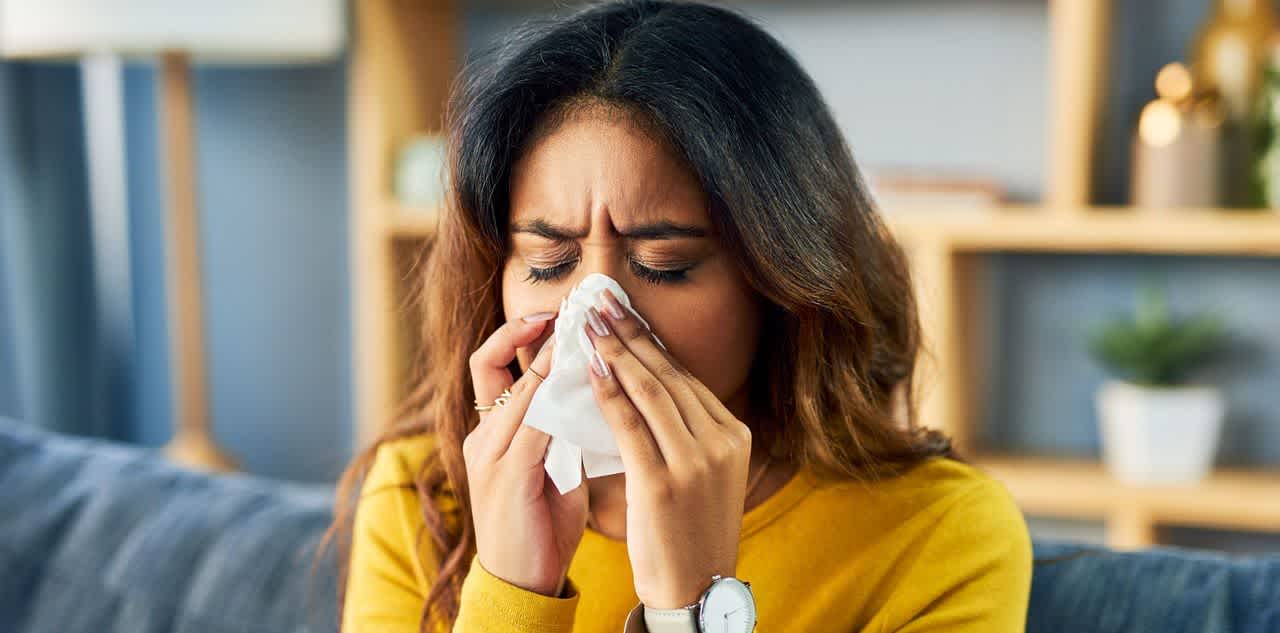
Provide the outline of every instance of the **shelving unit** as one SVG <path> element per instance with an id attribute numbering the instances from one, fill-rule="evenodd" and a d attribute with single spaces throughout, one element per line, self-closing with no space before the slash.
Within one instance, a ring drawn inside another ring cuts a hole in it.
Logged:
<path id="1" fill-rule="evenodd" d="M 1153 527 L 1159 524 L 1200 526 L 1265 531 L 1280 531 L 1280 471 L 1219 469 L 1204 481 L 1191 485 L 1142 487 L 1125 485 L 1112 479 L 1097 462 L 1030 457 L 978 456 L 975 461 L 984 470 L 1003 481 L 1026 512 L 1076 519 L 1098 519 L 1143 526 L 1138 531 L 1154 541 Z"/>
<path id="2" fill-rule="evenodd" d="M 1098 463 L 1013 455 L 987 456 L 974 441 L 979 400 L 973 384 L 983 351 L 980 277 L 975 274 L 984 257 L 996 252 L 1119 253 L 1280 257 L 1280 215 L 1207 209 L 1176 211 L 1088 206 L 1113 3 L 1108 0 L 1047 0 L 1050 36 L 1048 151 L 1042 205 L 954 213 L 919 209 L 886 209 L 887 221 L 909 251 L 920 297 L 921 317 L 934 362 L 921 362 L 921 382 L 928 386 L 920 406 L 920 419 L 951 433 L 962 450 L 976 457 L 977 464 L 1005 483 L 1028 514 L 1105 521 L 1111 546 L 1139 547 L 1158 542 L 1158 524 L 1177 524 L 1280 532 L 1280 472 L 1221 470 L 1195 486 L 1139 488 L 1115 482 Z M 438 130 L 446 90 L 456 71 L 461 28 L 456 4 L 449 0 L 356 0 L 353 8 L 356 26 L 351 65 L 350 115 L 354 361 L 357 441 L 362 446 L 390 421 L 394 408 L 407 391 L 407 368 L 414 341 L 415 310 L 405 302 L 414 280 L 406 276 L 406 255 L 424 248 L 434 236 L 437 215 L 429 209 L 405 208 L 394 202 L 390 187 L 394 150 L 412 134 Z"/>
<path id="3" fill-rule="evenodd" d="M 461 48 L 456 5 L 449 0 L 357 0 L 351 4 L 355 25 L 349 70 L 349 134 L 352 207 L 351 233 L 354 405 L 357 447 L 366 445 L 392 418 L 395 408 L 407 392 L 410 361 L 415 344 L 414 309 L 408 303 L 413 281 L 406 276 L 406 254 L 424 246 L 434 231 L 436 214 L 430 210 L 405 208 L 394 200 L 391 177 L 397 148 L 415 134 L 440 133 L 448 87 L 456 74 Z"/>
<path id="4" fill-rule="evenodd" d="M 1034 207 L 1001 207 L 968 215 L 961 213 L 944 215 L 933 211 L 890 210 L 887 219 L 899 238 L 914 244 L 932 244 L 960 253 L 1006 252 L 1127 253 L 1280 257 L 1280 212 L 1207 209 L 1140 209 L 1129 207 L 1098 207 L 1076 206 L 1049 213 Z"/>
<path id="5" fill-rule="evenodd" d="M 950 433 L 960 448 L 988 472 L 1005 483 L 1025 511 L 1032 515 L 1105 520 L 1109 545 L 1134 549 L 1158 543 L 1158 525 L 1174 524 L 1280 532 L 1280 471 L 1217 471 L 1206 481 L 1193 486 L 1143 488 L 1125 485 L 1111 478 L 1098 463 L 1014 456 L 987 457 L 975 441 L 975 422 L 980 410 L 975 381 L 984 347 L 979 337 L 983 293 L 973 272 L 983 256 L 1012 252 L 1175 254 L 1179 255 L 1280 257 L 1280 212 L 1201 209 L 1170 210 L 1079 206 L 1052 210 L 1033 207 L 1002 207 L 984 211 L 944 215 L 932 210 L 887 210 L 888 223 L 911 255 L 926 335 L 935 361 L 922 366 L 922 378 L 930 387 L 921 403 L 921 419 Z"/>
<path id="6" fill-rule="evenodd" d="M 427 208 L 406 208 L 392 205 L 388 213 L 392 219 L 387 226 L 389 237 L 394 240 L 407 241 L 419 241 L 432 239 L 436 233 L 439 215 L 439 210 Z"/>
<path id="7" fill-rule="evenodd" d="M 1025 511 L 1032 515 L 1105 520 L 1109 546 L 1139 549 L 1159 542 L 1158 526 L 1172 524 L 1280 532 L 1280 471 L 1216 471 L 1205 481 L 1192 487 L 1130 487 L 1111 478 L 1099 463 L 1046 459 L 1033 456 L 986 457 L 975 441 L 975 422 L 980 406 L 975 381 L 984 348 L 979 325 L 986 317 L 978 303 L 983 295 L 975 272 L 983 257 L 996 253 L 1121 253 L 1165 255 L 1280 257 L 1280 213 L 1218 209 L 1153 209 L 1089 206 L 1093 158 L 1105 72 L 1112 3 L 1108 0 L 1049 0 L 1051 42 L 1048 153 L 1043 205 L 945 213 L 929 209 L 886 209 L 887 222 L 911 255 L 925 334 L 934 359 L 921 365 L 921 381 L 928 386 L 920 406 L 921 419 L 952 434 L 958 446 L 995 477 L 1004 482 Z"/>

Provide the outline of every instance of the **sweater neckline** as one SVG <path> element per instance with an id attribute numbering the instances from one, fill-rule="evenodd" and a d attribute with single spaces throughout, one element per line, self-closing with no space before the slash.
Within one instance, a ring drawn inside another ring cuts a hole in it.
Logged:
<path id="1" fill-rule="evenodd" d="M 816 486 L 815 476 L 806 468 L 800 465 L 784 485 L 761 503 L 744 513 L 741 529 L 740 540 L 744 541 L 749 537 L 758 532 L 800 502 Z M 626 542 L 603 534 L 587 526 L 583 538 L 597 541 L 611 545 L 625 547 Z"/>

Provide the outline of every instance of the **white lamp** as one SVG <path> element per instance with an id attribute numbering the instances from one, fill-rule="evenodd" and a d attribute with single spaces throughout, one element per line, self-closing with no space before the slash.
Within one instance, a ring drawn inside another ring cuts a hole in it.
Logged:
<path id="1" fill-rule="evenodd" d="M 167 283 L 171 355 L 174 371 L 175 432 L 165 451 L 178 462 L 215 470 L 234 470 L 235 462 L 217 447 L 210 429 L 205 360 L 195 146 L 190 63 L 258 63 L 275 64 L 320 61 L 338 56 L 345 42 L 345 2 L 337 0 L 0 0 L 0 56 L 23 58 L 70 58 L 103 54 L 160 56 L 161 64 L 158 88 L 163 154 L 167 169 Z"/>

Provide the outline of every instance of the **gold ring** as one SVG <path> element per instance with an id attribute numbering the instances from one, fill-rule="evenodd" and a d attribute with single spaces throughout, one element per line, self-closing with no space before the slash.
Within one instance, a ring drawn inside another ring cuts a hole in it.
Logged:
<path id="1" fill-rule="evenodd" d="M 531 367 L 527 371 L 537 377 L 540 381 L 544 381 L 545 377 Z"/>
<path id="2" fill-rule="evenodd" d="M 477 400 L 475 404 L 475 410 L 479 412 L 486 412 L 491 410 L 496 407 L 505 406 L 513 396 L 509 389 L 505 389 L 496 400 L 491 404 L 481 405 Z"/>

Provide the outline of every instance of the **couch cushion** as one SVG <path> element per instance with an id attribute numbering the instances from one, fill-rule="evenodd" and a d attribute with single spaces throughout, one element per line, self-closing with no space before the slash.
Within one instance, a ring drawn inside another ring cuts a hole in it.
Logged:
<path id="1" fill-rule="evenodd" d="M 1073 632 L 1109 633 L 1132 632 L 1189 633 L 1280 633 L 1280 556 L 1240 557 L 1163 546 L 1140 552 L 1119 552 L 1097 547 L 1040 541 L 1035 543 L 1035 565 L 1027 629 L 1028 633 Z"/>
<path id="2" fill-rule="evenodd" d="M 212 476 L 176 468 L 150 450 L 41 432 L 14 421 L 0 419 L 0 623 L 0 631 L 30 633 L 127 632 L 219 633 L 232 631 L 299 632 L 336 631 L 336 593 L 332 561 L 315 559 L 319 541 L 331 518 L 332 495 L 329 489 L 289 484 L 242 475 Z"/>
<path id="3" fill-rule="evenodd" d="M 150 450 L 41 432 L 0 418 L 0 633 L 120 633 L 336 632 L 335 576 L 331 559 L 321 560 L 312 570 L 317 544 L 331 517 L 331 492 L 326 488 L 300 486 L 246 476 L 209 476 L 172 467 Z M 1076 544 L 1037 541 L 1027 632 L 1280 633 L 1280 557 L 1243 558 L 1171 548 L 1129 554 Z"/>

